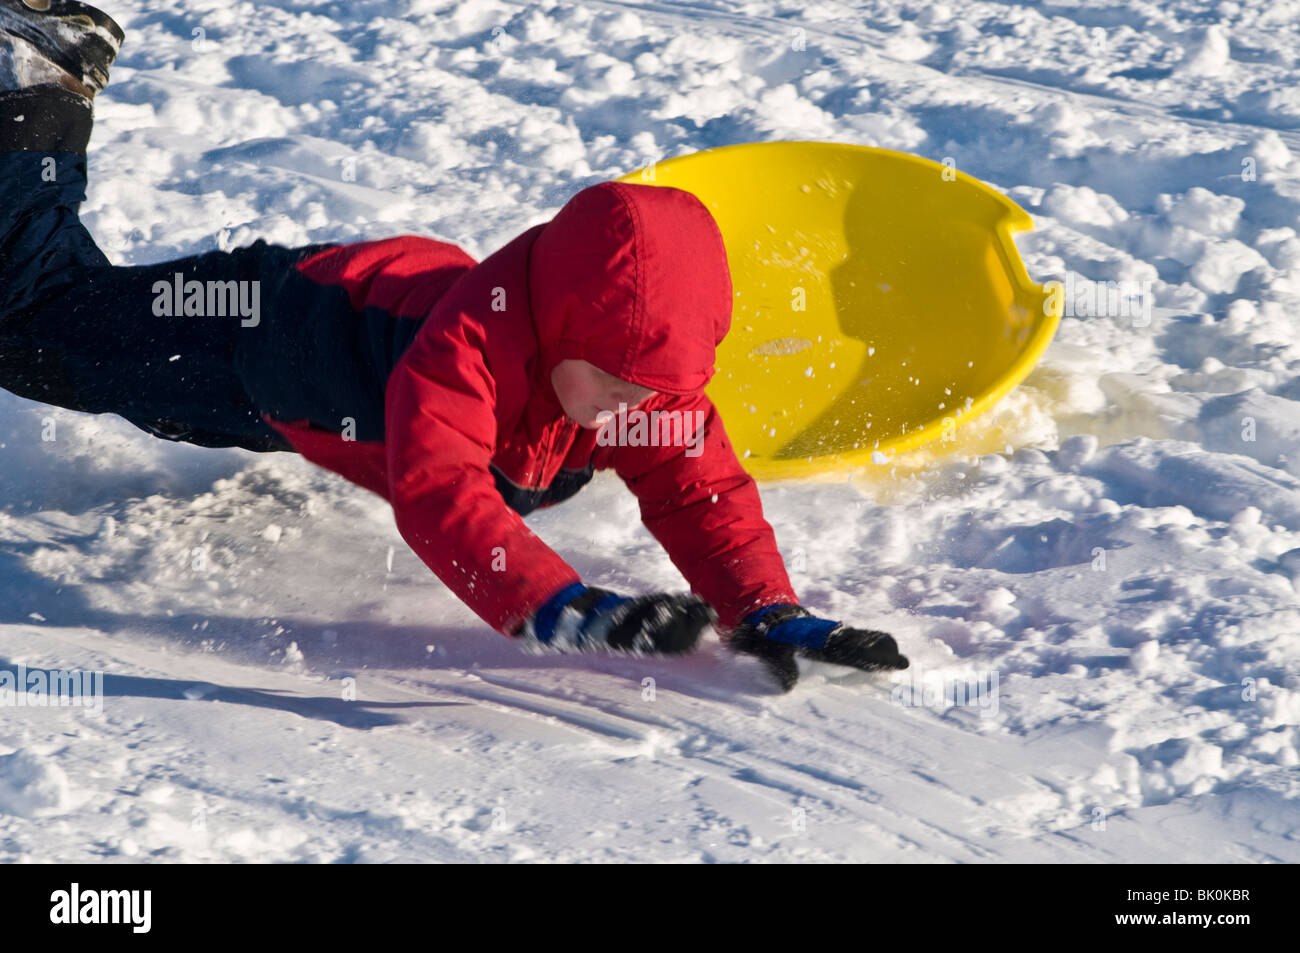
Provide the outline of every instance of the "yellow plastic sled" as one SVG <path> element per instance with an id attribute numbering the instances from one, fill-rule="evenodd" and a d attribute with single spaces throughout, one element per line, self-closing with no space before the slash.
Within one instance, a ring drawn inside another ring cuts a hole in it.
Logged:
<path id="1" fill-rule="evenodd" d="M 796 478 L 887 462 L 896 454 L 933 441 L 955 440 L 958 428 L 993 405 L 1025 377 L 1047 347 L 1059 321 L 1058 299 L 1030 280 L 1010 235 L 1033 226 L 1029 215 L 1001 193 L 947 165 L 889 150 L 834 143 L 791 141 L 726 146 L 656 163 L 618 180 L 680 188 L 698 195 L 717 219 L 724 237 L 736 295 L 731 330 L 718 351 L 718 370 L 707 389 L 746 468 L 759 480 Z"/>

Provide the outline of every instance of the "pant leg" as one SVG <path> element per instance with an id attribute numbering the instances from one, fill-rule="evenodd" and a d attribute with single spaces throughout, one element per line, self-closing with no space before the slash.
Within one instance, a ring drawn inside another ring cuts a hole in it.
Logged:
<path id="1" fill-rule="evenodd" d="M 194 316 L 173 313 L 176 296 L 161 289 L 189 283 L 257 282 L 292 271 L 292 263 L 317 249 L 284 249 L 261 242 L 232 252 L 213 252 L 150 266 L 113 267 L 77 218 L 86 187 L 85 147 L 90 135 L 90 101 L 54 85 L 0 93 L 0 386 L 23 397 L 89 413 L 116 413 L 153 435 L 212 447 L 237 446 L 259 451 L 293 449 L 262 417 L 236 370 L 237 337 L 249 320 L 238 315 Z"/>

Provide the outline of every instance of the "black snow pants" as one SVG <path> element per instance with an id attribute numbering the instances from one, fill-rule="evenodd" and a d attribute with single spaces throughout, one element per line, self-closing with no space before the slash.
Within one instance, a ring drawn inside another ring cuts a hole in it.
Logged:
<path id="1" fill-rule="evenodd" d="M 370 430 L 382 430 L 383 383 L 390 367 L 373 367 L 353 357 L 355 332 L 343 289 L 311 287 L 294 264 L 332 245 L 285 248 L 263 242 L 226 252 L 216 251 L 147 266 L 112 266 L 77 217 L 86 190 L 86 151 L 93 117 L 89 101 L 55 85 L 0 93 L 0 387 L 26 398 L 83 412 L 115 413 L 156 436 L 211 447 L 240 447 L 256 451 L 293 449 L 262 417 L 263 410 L 276 419 L 338 419 L 338 407 L 366 409 Z M 176 314 L 165 288 L 179 283 L 231 289 L 257 282 L 261 313 L 254 319 L 238 313 L 186 317 Z M 320 321 L 320 314 L 343 314 L 344 319 Z"/>

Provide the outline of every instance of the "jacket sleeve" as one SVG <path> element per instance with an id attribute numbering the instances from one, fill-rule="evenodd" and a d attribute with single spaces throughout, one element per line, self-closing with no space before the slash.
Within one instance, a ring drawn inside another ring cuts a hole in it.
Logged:
<path id="1" fill-rule="evenodd" d="M 485 363 L 481 328 L 469 321 L 448 327 L 432 327 L 427 323 L 395 368 L 386 389 L 386 449 L 390 499 L 399 533 L 441 581 L 487 623 L 502 634 L 511 635 L 531 611 L 565 585 L 579 580 L 578 574 L 525 525 L 520 516 L 505 505 L 489 469 L 496 439 L 495 382 Z"/>
<path id="2" fill-rule="evenodd" d="M 612 446 L 597 453 L 598 466 L 610 465 L 639 500 L 642 520 L 696 593 L 718 610 L 720 626 L 730 629 L 756 608 L 778 602 L 797 603 L 770 524 L 765 520 L 756 483 L 738 461 L 716 408 L 705 394 L 652 400 L 641 408 L 681 412 L 682 430 L 659 430 L 677 441 L 662 440 Z"/>

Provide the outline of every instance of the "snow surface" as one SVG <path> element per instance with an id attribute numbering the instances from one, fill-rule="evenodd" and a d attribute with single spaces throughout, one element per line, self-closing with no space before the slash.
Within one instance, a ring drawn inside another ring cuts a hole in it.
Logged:
<path id="1" fill-rule="evenodd" d="M 1300 320 L 1300 3 L 1288 0 L 931 3 L 867 0 L 532 3 L 434 0 L 103 0 L 129 37 L 97 112 L 85 222 L 117 263 L 145 263 L 264 239 L 288 245 L 420 233 L 455 241 L 480 257 L 552 214 L 578 189 L 672 155 L 735 142 L 787 139 L 850 141 L 944 158 L 1012 195 L 1037 222 L 1018 242 L 1034 277 L 1153 282 L 1152 320 L 1067 316 L 1043 362 L 988 420 L 937 457 L 915 456 L 841 482 L 765 485 L 763 500 L 804 602 L 824 614 L 895 632 L 914 667 L 894 677 L 810 671 L 790 696 L 773 694 L 755 662 L 728 657 L 712 636 L 699 654 L 679 661 L 529 657 L 478 622 L 404 547 L 384 502 L 294 457 L 182 447 L 148 437 L 117 418 L 82 416 L 0 395 L 0 668 L 103 671 L 103 711 L 13 706 L 0 716 L 0 861 L 331 861 L 1295 861 L 1300 859 Z M 684 587 L 615 477 L 603 473 L 574 500 L 528 521 L 592 583 L 630 591 Z M 997 676 L 996 692 L 957 706 L 910 688 Z"/>

